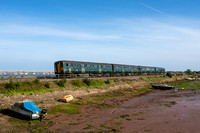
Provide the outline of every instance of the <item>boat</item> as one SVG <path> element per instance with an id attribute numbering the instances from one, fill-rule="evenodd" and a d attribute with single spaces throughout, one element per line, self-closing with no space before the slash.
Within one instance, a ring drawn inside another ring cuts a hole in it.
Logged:
<path id="1" fill-rule="evenodd" d="M 155 89 L 167 90 L 174 89 L 174 86 L 169 86 L 165 84 L 154 84 L 151 86 Z"/>
<path id="2" fill-rule="evenodd" d="M 48 112 L 44 109 L 41 109 L 35 105 L 36 104 L 29 100 L 23 100 L 25 101 L 21 101 L 16 103 L 11 107 L 12 111 L 13 111 L 29 119 L 43 119 L 47 113 Z"/>

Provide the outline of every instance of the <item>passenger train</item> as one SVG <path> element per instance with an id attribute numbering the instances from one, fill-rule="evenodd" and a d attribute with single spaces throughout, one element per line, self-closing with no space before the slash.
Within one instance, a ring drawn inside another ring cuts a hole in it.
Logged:
<path id="1" fill-rule="evenodd" d="M 54 63 L 54 67 L 56 76 L 59 77 L 75 77 L 94 76 L 99 76 L 97 77 L 106 76 L 112 76 L 110 77 L 119 76 L 125 76 L 144 75 L 163 74 L 165 73 L 165 68 L 159 67 L 140 66 L 133 65 L 129 65 L 115 64 L 103 63 L 87 62 L 73 61 L 61 60 L 63 61 L 58 61 Z"/>

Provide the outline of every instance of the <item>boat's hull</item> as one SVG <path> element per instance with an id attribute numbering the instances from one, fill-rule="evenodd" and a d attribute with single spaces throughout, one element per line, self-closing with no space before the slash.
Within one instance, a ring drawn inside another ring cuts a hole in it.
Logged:
<path id="1" fill-rule="evenodd" d="M 24 110 L 23 110 L 20 108 L 12 106 L 12 110 L 17 113 L 27 118 L 32 119 L 38 119 L 40 116 L 38 114 L 34 114 L 31 112 Z"/>
<path id="2" fill-rule="evenodd" d="M 151 86 L 155 89 L 168 90 L 174 89 L 174 86 L 167 86 L 157 85 L 153 85 Z"/>

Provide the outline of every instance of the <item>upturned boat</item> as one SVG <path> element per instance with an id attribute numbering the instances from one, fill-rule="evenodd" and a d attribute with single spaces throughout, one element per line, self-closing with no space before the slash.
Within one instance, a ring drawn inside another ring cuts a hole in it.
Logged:
<path id="1" fill-rule="evenodd" d="M 174 86 L 169 86 L 165 84 L 154 84 L 151 86 L 155 89 L 167 90 L 174 89 Z"/>
<path id="2" fill-rule="evenodd" d="M 13 109 L 11 110 L 27 118 L 32 119 L 43 119 L 44 117 L 47 113 L 48 112 L 44 109 L 41 109 L 34 104 L 36 103 L 34 103 L 29 100 L 25 100 L 14 104 L 11 108 Z"/>

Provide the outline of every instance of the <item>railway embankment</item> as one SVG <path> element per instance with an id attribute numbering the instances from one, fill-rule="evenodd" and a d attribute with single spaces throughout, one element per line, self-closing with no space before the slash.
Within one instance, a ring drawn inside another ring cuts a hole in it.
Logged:
<path id="1" fill-rule="evenodd" d="M 152 83 L 168 83 L 176 81 L 184 80 L 185 76 L 180 76 L 171 78 L 164 76 L 135 76 L 133 77 L 108 78 L 77 79 L 73 79 L 67 80 L 66 79 L 54 80 L 42 79 L 44 80 L 34 79 L 30 80 L 20 81 L 15 80 L 15 81 L 10 80 L 9 82 L 1 83 L 0 86 L 0 107 L 3 108 L 7 108 L 11 105 L 20 100 L 29 99 L 31 99 L 36 102 L 41 102 L 49 100 L 56 100 L 62 96 L 70 94 L 77 98 L 87 95 L 106 92 L 108 91 L 112 91 L 120 89 L 128 88 L 139 93 L 142 88 L 144 93 L 146 87 L 148 91 L 152 89 L 151 86 Z M 46 108 L 52 104 L 47 105 L 45 105 Z"/>

